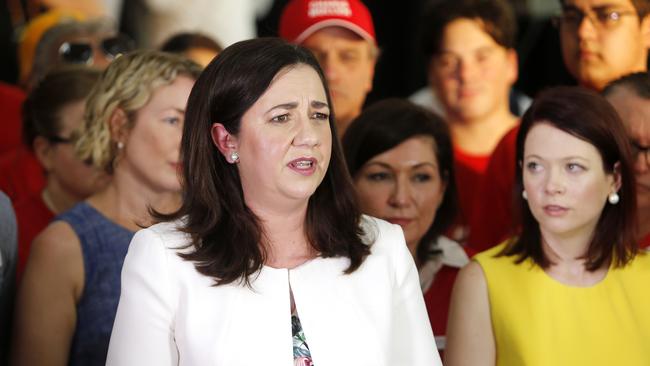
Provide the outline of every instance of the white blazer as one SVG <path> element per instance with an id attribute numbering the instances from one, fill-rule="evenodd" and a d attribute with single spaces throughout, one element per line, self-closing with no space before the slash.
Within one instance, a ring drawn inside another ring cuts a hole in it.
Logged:
<path id="1" fill-rule="evenodd" d="M 293 366 L 293 356 L 290 305 L 290 287 L 309 348 L 315 366 L 367 365 L 372 366 L 428 366 L 441 364 L 421 293 L 416 267 L 408 250 L 400 227 L 374 218 L 364 217 L 363 229 L 375 238 L 370 254 L 356 271 L 348 275 L 343 273 L 350 263 L 348 258 L 316 258 L 292 269 L 277 269 L 265 266 L 252 282 L 252 289 L 238 284 L 215 286 L 213 279 L 198 273 L 191 262 L 183 260 L 177 255 L 188 242 L 189 235 L 178 232 L 174 223 L 159 224 L 137 232 L 132 241 L 124 263 L 121 295 L 108 352 L 107 365 L 222 365 L 227 366 L 252 365 Z"/>

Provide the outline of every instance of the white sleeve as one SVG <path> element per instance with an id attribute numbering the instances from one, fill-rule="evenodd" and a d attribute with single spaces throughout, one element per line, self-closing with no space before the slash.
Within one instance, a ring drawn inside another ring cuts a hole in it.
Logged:
<path id="1" fill-rule="evenodd" d="M 160 235 L 148 228 L 137 232 L 131 241 L 121 274 L 121 294 L 116 317 L 112 331 L 106 365 L 128 366 L 133 365 L 150 365 L 165 366 L 178 364 L 178 353 L 174 338 L 174 306 L 169 275 L 167 251 Z"/>
<path id="2" fill-rule="evenodd" d="M 398 226 L 391 226 L 391 232 L 387 237 L 394 241 L 392 255 L 395 277 L 395 289 L 393 311 L 393 346 L 388 365 L 403 365 L 442 366 L 431 327 L 419 282 L 418 272 L 413 259 L 406 245 L 403 234 Z"/>

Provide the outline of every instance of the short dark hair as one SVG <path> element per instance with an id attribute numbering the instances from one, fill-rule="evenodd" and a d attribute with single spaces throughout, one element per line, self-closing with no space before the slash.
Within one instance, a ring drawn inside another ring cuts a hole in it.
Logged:
<path id="1" fill-rule="evenodd" d="M 185 33 L 179 33 L 172 36 L 163 43 L 160 50 L 164 52 L 175 53 L 182 53 L 194 48 L 203 48 L 213 50 L 218 53 L 222 52 L 223 48 L 217 41 L 201 33 L 183 32 Z"/>
<path id="2" fill-rule="evenodd" d="M 430 243 L 448 229 L 456 216 L 457 207 L 456 190 L 454 185 L 453 158 L 452 144 L 447 124 L 438 116 L 433 113 L 406 100 L 395 98 L 390 98 L 375 103 L 367 108 L 353 121 L 344 134 L 342 141 L 347 164 L 351 176 L 355 177 L 364 164 L 376 156 L 395 147 L 410 138 L 420 136 L 428 136 L 434 138 L 434 151 L 438 164 L 439 174 L 441 178 L 447 185 L 444 197 L 432 225 L 420 241 L 420 243 Z M 431 255 L 428 245 L 418 245 L 416 256 L 420 263 L 425 262 Z"/>
<path id="3" fill-rule="evenodd" d="M 585 269 L 594 271 L 611 262 L 616 267 L 622 267 L 634 258 L 638 250 L 635 239 L 636 215 L 636 203 L 635 178 L 632 166 L 631 147 L 621 120 L 614 108 L 599 93 L 580 87 L 557 87 L 542 92 L 523 116 L 516 143 L 516 154 L 517 162 L 515 188 L 520 193 L 523 189 L 523 169 L 522 165 L 525 139 L 532 127 L 541 123 L 546 123 L 589 143 L 597 149 L 602 159 L 603 167 L 606 173 L 612 174 L 617 170 L 621 177 L 620 201 L 617 205 L 606 204 L 599 219 L 592 239 L 584 259 L 586 259 Z M 519 236 L 510 240 L 501 255 L 518 256 L 517 263 L 521 263 L 527 258 L 531 258 L 544 269 L 552 263 L 542 250 L 540 229 L 527 204 L 520 195 L 516 195 L 517 205 L 520 211 L 521 228 Z"/>
<path id="4" fill-rule="evenodd" d="M 631 91 L 638 96 L 645 99 L 650 99 L 650 74 L 647 72 L 637 72 L 635 73 L 629 74 L 613 81 L 607 85 L 603 91 L 603 95 L 608 96 L 612 94 L 616 89 L 621 88 L 626 89 Z"/>
<path id="5" fill-rule="evenodd" d="M 648 0 L 630 0 L 636 11 L 639 17 L 639 18 L 643 19 L 644 17 L 650 13 L 650 1 Z M 563 6 L 567 5 L 566 4 L 566 0 L 560 0 L 560 4 Z"/>
<path id="6" fill-rule="evenodd" d="M 30 92 L 22 106 L 22 133 L 23 143 L 32 149 L 35 138 L 41 136 L 47 139 L 57 139 L 62 129 L 60 112 L 63 107 L 71 103 L 85 100 L 101 74 L 101 71 L 84 66 L 74 65 L 61 65 L 49 72 Z"/>
<path id="7" fill-rule="evenodd" d="M 199 77 L 189 96 L 181 145 L 181 158 L 183 162 L 182 196 L 183 200 L 181 208 L 171 215 L 156 215 L 165 221 L 182 219 L 182 230 L 191 236 L 191 253 L 181 255 L 184 259 L 194 262 L 198 272 L 215 279 L 217 285 L 227 284 L 238 280 L 250 286 L 250 276 L 262 269 L 267 253 L 260 244 L 264 236 L 263 228 L 258 218 L 245 203 L 237 166 L 229 163 L 213 144 L 210 133 L 213 122 L 220 122 L 230 134 L 239 134 L 242 117 L 269 87 L 279 72 L 305 64 L 317 72 L 325 89 L 328 104 L 332 106 L 323 72 L 313 54 L 303 47 L 290 44 L 278 38 L 259 38 L 238 42 L 228 47 L 211 62 Z M 332 152 L 328 169 L 323 180 L 309 200 L 305 224 L 306 236 L 311 246 L 323 257 L 347 257 L 350 261 L 346 273 L 350 273 L 357 269 L 369 253 L 369 248 L 363 239 L 364 231 L 360 228 L 361 214 L 356 205 L 353 185 L 346 168 L 339 140 L 332 138 Z M 334 115 L 330 114 L 330 128 L 336 137 Z"/>
<path id="8" fill-rule="evenodd" d="M 504 0 L 448 0 L 436 2 L 425 9 L 423 20 L 421 24 L 421 46 L 425 56 L 430 58 L 440 53 L 445 29 L 452 22 L 459 19 L 475 20 L 481 23 L 483 30 L 499 45 L 508 49 L 514 49 L 517 29 L 515 14 L 510 4 Z"/>

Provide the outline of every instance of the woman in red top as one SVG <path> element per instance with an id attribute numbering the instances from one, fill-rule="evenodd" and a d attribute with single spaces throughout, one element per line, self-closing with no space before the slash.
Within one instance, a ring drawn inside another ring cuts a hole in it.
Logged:
<path id="1" fill-rule="evenodd" d="M 32 90 L 23 105 L 23 140 L 34 153 L 45 173 L 46 185 L 39 195 L 31 195 L 14 202 L 18 226 L 19 249 L 18 254 L 17 279 L 19 279 L 26 263 L 31 243 L 38 233 L 44 229 L 55 215 L 61 213 L 105 186 L 109 179 L 103 172 L 84 163 L 74 154 L 70 138 L 74 130 L 82 124 L 85 107 L 85 100 L 95 82 L 99 77 L 101 71 L 79 66 L 69 66 L 51 72 Z"/>
<path id="2" fill-rule="evenodd" d="M 468 254 L 461 246 L 444 235 L 453 222 L 456 211 L 456 192 L 453 182 L 453 151 L 447 125 L 441 118 L 426 110 L 400 99 L 388 99 L 369 106 L 350 126 L 342 139 L 348 167 L 355 184 L 358 200 L 363 212 L 402 226 L 406 242 L 418 268 L 421 286 L 438 348 L 444 350 L 446 323 L 452 287 L 458 270 L 468 262 Z"/>

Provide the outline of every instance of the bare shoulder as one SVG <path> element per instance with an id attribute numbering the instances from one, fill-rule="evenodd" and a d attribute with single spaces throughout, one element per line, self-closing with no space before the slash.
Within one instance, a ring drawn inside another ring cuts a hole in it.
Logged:
<path id="1" fill-rule="evenodd" d="M 25 275 L 30 276 L 42 274 L 39 278 L 48 278 L 72 285 L 75 291 L 79 295 L 83 284 L 83 260 L 80 242 L 78 237 L 70 225 L 62 221 L 56 221 L 51 224 L 35 238 L 30 249 L 30 253 Z"/>
<path id="2" fill-rule="evenodd" d="M 478 262 L 474 261 L 471 261 L 461 269 L 458 274 L 456 280 L 456 287 L 461 287 L 476 290 L 483 290 L 487 291 L 487 285 L 485 275 L 482 268 Z"/>

